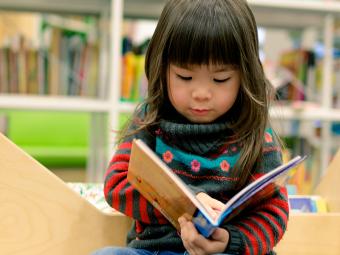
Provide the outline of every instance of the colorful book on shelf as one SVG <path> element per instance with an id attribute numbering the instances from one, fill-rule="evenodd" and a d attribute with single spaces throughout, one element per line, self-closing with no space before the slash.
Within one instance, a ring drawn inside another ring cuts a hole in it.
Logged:
<path id="1" fill-rule="evenodd" d="M 314 195 L 290 195 L 288 201 L 289 201 L 289 205 L 291 212 L 315 213 L 319 213 L 328 212 L 327 205 L 327 204 L 324 198 L 320 196 Z"/>
<path id="2" fill-rule="evenodd" d="M 127 178 L 130 183 L 179 230 L 179 225 L 177 221 L 180 216 L 184 216 L 193 221 L 199 232 L 206 237 L 210 236 L 216 227 L 240 213 L 246 207 L 250 207 L 271 195 L 277 186 L 275 185 L 282 185 L 289 171 L 303 161 L 305 157 L 297 156 L 285 164 L 278 167 L 269 172 L 248 185 L 241 190 L 228 201 L 218 217 L 213 218 L 205 207 L 196 197 L 189 187 L 146 145 L 142 140 L 136 139 L 133 142 Z"/>

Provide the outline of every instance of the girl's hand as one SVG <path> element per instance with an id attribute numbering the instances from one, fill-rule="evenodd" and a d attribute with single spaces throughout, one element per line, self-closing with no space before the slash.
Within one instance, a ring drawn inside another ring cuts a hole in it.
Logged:
<path id="1" fill-rule="evenodd" d="M 209 213 L 215 219 L 222 210 L 224 206 L 225 205 L 221 202 L 211 197 L 208 194 L 201 192 L 196 195 L 196 196 L 199 201 L 205 206 Z"/>
<path id="2" fill-rule="evenodd" d="M 219 253 L 223 253 L 226 248 L 228 244 L 229 238 L 229 234 L 227 230 L 221 228 L 217 228 L 213 233 L 209 239 L 206 238 L 199 234 L 191 221 L 182 216 L 178 219 L 181 229 L 181 238 L 186 249 L 190 255 L 203 255 Z"/>

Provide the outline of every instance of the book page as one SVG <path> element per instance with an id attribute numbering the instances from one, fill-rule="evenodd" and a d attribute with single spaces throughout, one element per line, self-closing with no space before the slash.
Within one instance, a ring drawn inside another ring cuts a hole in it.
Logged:
<path id="1" fill-rule="evenodd" d="M 275 187 L 270 186 L 268 185 L 274 183 L 278 180 L 280 180 L 282 186 L 283 180 L 286 177 L 289 170 L 295 167 L 299 164 L 306 159 L 306 156 L 302 157 L 301 156 L 297 156 L 285 164 L 281 165 L 273 170 L 262 176 L 253 182 L 248 185 L 231 198 L 226 204 L 224 209 L 221 213 L 219 217 L 216 219 L 215 224 L 219 224 L 226 219 L 223 219 L 229 214 L 236 208 L 247 202 L 247 200 L 251 199 L 255 200 L 251 197 L 256 196 L 256 199 L 260 199 L 261 198 L 255 195 L 259 192 L 261 192 L 261 196 L 268 197 Z M 266 186 L 269 186 L 267 190 Z"/>

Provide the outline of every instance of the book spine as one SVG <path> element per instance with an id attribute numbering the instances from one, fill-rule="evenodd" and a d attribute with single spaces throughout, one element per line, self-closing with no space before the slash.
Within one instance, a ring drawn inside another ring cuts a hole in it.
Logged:
<path id="1" fill-rule="evenodd" d="M 201 234 L 205 237 L 208 238 L 213 232 L 216 228 L 218 226 L 213 225 L 205 216 L 206 215 L 202 214 L 199 210 L 197 210 L 192 220 L 196 228 L 199 232 Z"/>

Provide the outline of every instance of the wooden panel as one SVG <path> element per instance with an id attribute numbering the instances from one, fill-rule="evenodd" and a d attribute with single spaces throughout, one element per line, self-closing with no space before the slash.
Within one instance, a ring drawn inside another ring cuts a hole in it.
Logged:
<path id="1" fill-rule="evenodd" d="M 275 249 L 278 255 L 340 255 L 340 214 L 336 213 L 328 213 L 323 215 L 311 214 L 291 214 L 290 217 L 287 230 L 284 236 Z"/>
<path id="2" fill-rule="evenodd" d="M 315 192 L 316 194 L 321 196 L 326 199 L 329 209 L 332 212 L 339 212 L 340 214 L 340 148 L 337 153 L 334 157 L 332 161 L 326 171 L 320 183 L 317 187 Z"/>
<path id="3" fill-rule="evenodd" d="M 340 193 L 340 187 L 339 183 L 340 179 L 340 149 L 327 169 L 323 178 L 316 190 L 315 194 L 323 196 L 326 200 L 329 207 L 330 213 L 318 214 L 297 214 L 291 213 L 287 230 L 282 240 L 275 249 L 279 255 L 332 255 L 340 255 L 340 201 L 339 197 Z"/>
<path id="4" fill-rule="evenodd" d="M 94 250 L 109 245 L 124 245 L 127 231 L 132 223 L 130 219 L 118 213 L 114 214 L 106 214 L 100 211 L 70 188 L 60 179 L 16 146 L 0 133 L 0 254 L 31 255 L 60 255 L 89 254 Z"/>

